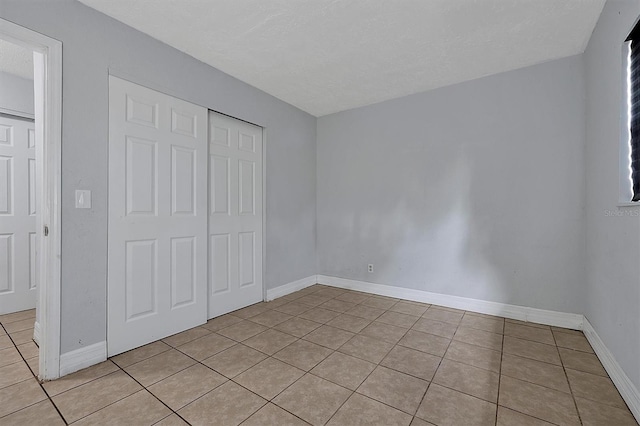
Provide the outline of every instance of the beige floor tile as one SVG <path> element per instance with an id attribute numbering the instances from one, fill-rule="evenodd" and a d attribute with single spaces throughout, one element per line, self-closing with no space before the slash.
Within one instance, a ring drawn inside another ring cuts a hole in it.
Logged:
<path id="1" fill-rule="evenodd" d="M 497 403 L 499 381 L 499 377 L 498 373 L 464 364 L 454 361 L 444 359 L 438 369 L 432 382 L 493 403 Z"/>
<path id="2" fill-rule="evenodd" d="M 375 368 L 376 365 L 367 361 L 337 352 L 336 351 L 309 372 L 351 390 L 356 390 Z"/>
<path id="3" fill-rule="evenodd" d="M 452 341 L 444 357 L 444 358 L 459 362 L 498 373 L 500 370 L 501 356 L 501 352 L 491 350 L 474 345 L 470 345 L 462 342 Z"/>
<path id="4" fill-rule="evenodd" d="M 361 335 L 356 335 L 338 349 L 341 352 L 377 364 L 385 357 L 394 345 L 393 343 L 388 342 Z"/>
<path id="5" fill-rule="evenodd" d="M 303 339 L 332 349 L 337 349 L 345 343 L 356 334 L 349 332 L 325 325 L 323 325 L 303 337 Z"/>
<path id="6" fill-rule="evenodd" d="M 605 425 L 628 426 L 637 426 L 638 424 L 628 409 L 629 408 L 617 408 L 589 400 L 576 397 L 575 400 L 584 426 L 600 426 Z"/>
<path id="7" fill-rule="evenodd" d="M 409 348 L 397 345 L 393 348 L 380 364 L 380 365 L 429 381 L 432 379 L 441 361 L 441 358 L 433 355 Z"/>
<path id="8" fill-rule="evenodd" d="M 412 415 L 414 415 L 427 389 L 429 382 L 417 378 L 382 366 L 378 366 L 355 392 L 362 394 Z"/>
<path id="9" fill-rule="evenodd" d="M 182 370 L 183 370 L 197 362 L 177 350 L 172 349 L 132 365 L 124 368 L 125 371 L 141 384 L 146 387 Z"/>
<path id="10" fill-rule="evenodd" d="M 266 304 L 261 302 L 232 312 L 231 314 L 235 316 L 243 319 L 247 319 L 264 312 L 268 310 Z"/>
<path id="11" fill-rule="evenodd" d="M 273 328 L 277 330 L 297 337 L 302 337 L 321 326 L 322 324 L 312 321 L 296 317 L 277 325 Z"/>
<path id="12" fill-rule="evenodd" d="M 386 310 L 367 306 L 363 304 L 354 306 L 356 307 L 346 312 L 351 315 L 367 319 L 373 321 L 385 312 Z"/>
<path id="13" fill-rule="evenodd" d="M 307 305 L 294 302 L 289 302 L 273 309 L 277 311 L 282 312 L 286 314 L 293 315 L 299 315 L 311 309 L 312 308 Z"/>
<path id="14" fill-rule="evenodd" d="M 170 346 L 161 341 L 157 341 L 118 355 L 110 359 L 115 363 L 122 368 L 123 368 L 171 349 Z"/>
<path id="15" fill-rule="evenodd" d="M 331 310 L 342 313 L 346 312 L 358 305 L 354 303 L 335 299 L 332 299 L 320 305 L 320 307 L 326 309 Z"/>
<path id="16" fill-rule="evenodd" d="M 233 380 L 253 392 L 268 400 L 273 398 L 297 380 L 304 375 L 304 371 L 282 362 L 273 358 L 268 358 L 237 376 Z"/>
<path id="17" fill-rule="evenodd" d="M 212 368 L 230 379 L 234 377 L 258 363 L 267 358 L 267 355 L 241 344 L 236 345 L 217 354 L 202 361 L 202 363 Z"/>
<path id="18" fill-rule="evenodd" d="M 273 357 L 303 370 L 307 372 L 331 354 L 333 350 L 313 343 L 305 340 L 298 340 L 273 355 Z"/>
<path id="19" fill-rule="evenodd" d="M 20 410 L 0 419 L 0 424 L 7 426 L 64 426 L 65 423 L 51 402 L 47 399 Z"/>
<path id="20" fill-rule="evenodd" d="M 533 341 L 550 345 L 555 345 L 554 338 L 550 328 L 538 328 L 507 322 L 504 329 L 504 334 L 510 336 Z"/>
<path id="21" fill-rule="evenodd" d="M 608 405 L 620 408 L 626 408 L 626 405 L 612 381 L 608 377 L 604 377 L 584 372 L 574 370 L 566 368 L 566 371 L 570 386 L 574 396 L 586 399 Z"/>
<path id="22" fill-rule="evenodd" d="M 457 328 L 457 325 L 441 321 L 438 321 L 426 318 L 420 318 L 412 327 L 412 329 L 418 331 L 431 334 L 450 339 L 453 337 Z"/>
<path id="23" fill-rule="evenodd" d="M 338 296 L 347 292 L 347 290 L 336 288 L 327 287 L 321 289 L 316 292 L 317 295 L 332 298 L 334 298 Z"/>
<path id="24" fill-rule="evenodd" d="M 553 346 L 513 337 L 509 336 L 505 336 L 504 340 L 503 349 L 504 352 L 526 358 L 558 365 L 561 365 L 561 363 L 557 348 Z"/>
<path id="25" fill-rule="evenodd" d="M 34 375 L 34 376 L 38 377 L 39 371 L 39 359 L 40 358 L 37 357 L 27 360 L 27 363 L 29 367 Z"/>
<path id="26" fill-rule="evenodd" d="M 239 342 L 243 341 L 260 333 L 268 329 L 266 327 L 261 325 L 250 321 L 246 321 L 239 322 L 226 328 L 220 329 L 217 333 L 224 336 Z"/>
<path id="27" fill-rule="evenodd" d="M 4 334 L 5 335 L 0 335 L 0 350 L 3 349 L 9 348 L 14 346 L 13 342 L 11 340 L 8 335 Z M 0 329 L 1 331 L 1 327 Z"/>
<path id="28" fill-rule="evenodd" d="M 117 371 L 64 392 L 52 398 L 53 402 L 60 411 L 68 423 L 74 422 L 138 391 L 143 388 L 123 371 Z"/>
<path id="29" fill-rule="evenodd" d="M 418 417 L 414 417 L 410 425 L 411 426 L 437 426 L 432 423 L 426 422 L 425 420 L 421 419 Z"/>
<path id="30" fill-rule="evenodd" d="M 463 425 L 486 426 L 491 426 L 495 425 L 496 413 L 496 405 L 480 399 L 435 384 L 431 384 L 415 416 L 440 426 L 458 426 Z"/>
<path id="31" fill-rule="evenodd" d="M 196 364 L 150 386 L 148 390 L 172 409 L 176 411 L 198 398 L 219 386 L 227 381 L 225 377 L 200 364 Z"/>
<path id="32" fill-rule="evenodd" d="M 7 333 L 11 334 L 20 331 L 29 330 L 33 330 L 35 322 L 35 317 L 25 319 L 21 320 L 4 324 L 4 327 Z"/>
<path id="33" fill-rule="evenodd" d="M 32 341 L 16 346 L 21 354 L 24 358 L 25 360 L 39 356 L 39 349 L 37 345 Z"/>
<path id="34" fill-rule="evenodd" d="M 505 320 L 505 324 L 510 323 L 533 327 L 545 329 L 550 329 L 549 325 L 540 324 L 528 321 L 524 321 L 515 319 L 506 318 Z"/>
<path id="35" fill-rule="evenodd" d="M 0 324 L 7 325 L 11 323 L 23 320 L 30 319 L 34 319 L 35 322 L 36 313 L 35 309 L 25 310 L 8 314 L 0 315 Z"/>
<path id="36" fill-rule="evenodd" d="M 352 392 L 333 383 L 310 374 L 307 374 L 292 385 L 273 400 L 274 403 L 304 420 L 313 425 L 324 425 L 348 398 Z"/>
<path id="37" fill-rule="evenodd" d="M 215 333 L 210 333 L 200 338 L 193 340 L 178 347 L 177 349 L 181 352 L 199 361 L 201 361 L 236 344 L 235 341 Z"/>
<path id="38" fill-rule="evenodd" d="M 169 415 L 172 412 L 146 390 L 140 390 L 140 391 L 100 410 L 78 421 L 75 425 L 103 425 L 107 424 L 120 425 L 128 424 L 135 425 L 152 425 Z"/>
<path id="39" fill-rule="evenodd" d="M 176 414 L 172 414 L 172 415 L 166 417 L 154 425 L 155 426 L 188 426 L 188 423 L 187 423 L 181 418 Z"/>
<path id="40" fill-rule="evenodd" d="M 36 403 L 44 400 L 47 398 L 45 394 L 38 383 L 34 378 L 31 378 L 0 389 L 0 413 L 0 417 L 7 415 Z"/>
<path id="41" fill-rule="evenodd" d="M 587 340 L 583 335 L 577 335 L 560 332 L 554 333 L 556 343 L 558 347 L 561 347 L 591 353 L 593 353 L 593 350 Z"/>
<path id="42" fill-rule="evenodd" d="M 463 312 L 455 312 L 448 310 L 442 309 L 435 306 L 431 306 L 422 316 L 423 318 L 438 321 L 449 323 L 456 325 L 459 324 L 464 314 Z"/>
<path id="43" fill-rule="evenodd" d="M 299 315 L 299 317 L 305 319 L 324 324 L 328 322 L 341 314 L 338 312 L 316 307 L 305 312 Z"/>
<path id="44" fill-rule="evenodd" d="M 409 330 L 405 335 L 398 343 L 399 345 L 411 348 L 437 356 L 443 357 L 451 341 L 450 339 L 430 334 L 412 330 Z"/>
<path id="45" fill-rule="evenodd" d="M 268 310 L 264 312 L 250 318 L 249 320 L 267 327 L 273 327 L 279 324 L 292 318 L 292 315 L 285 313 L 273 310 Z"/>
<path id="46" fill-rule="evenodd" d="M 329 300 L 331 299 L 328 297 L 321 296 L 317 296 L 313 294 L 309 294 L 311 295 L 306 295 L 296 300 L 297 303 L 308 305 L 312 307 L 316 307 Z"/>
<path id="47" fill-rule="evenodd" d="M 571 334 L 575 335 L 582 336 L 584 335 L 582 331 L 564 328 L 556 327 L 552 326 L 551 329 L 554 334 L 558 332 L 563 333 Z"/>
<path id="48" fill-rule="evenodd" d="M 213 332 L 217 332 L 217 331 L 243 321 L 243 319 L 239 317 L 235 316 L 231 314 L 227 314 L 208 320 L 207 323 L 201 326 L 202 327 L 209 330 Z"/>
<path id="49" fill-rule="evenodd" d="M 338 300 L 349 302 L 357 304 L 363 303 L 363 302 L 371 297 L 371 295 L 358 292 L 348 291 L 336 297 L 335 299 Z"/>
<path id="50" fill-rule="evenodd" d="M 566 393 L 570 393 L 569 385 L 563 367 L 517 356 L 504 353 L 503 356 L 501 374 L 514 378 L 547 387 Z"/>
<path id="51" fill-rule="evenodd" d="M 269 355 L 272 355 L 282 349 L 295 342 L 298 338 L 289 334 L 284 333 L 273 329 L 269 329 L 264 332 L 259 334 L 244 341 L 243 344 L 253 348 Z"/>
<path id="52" fill-rule="evenodd" d="M 271 403 L 268 403 L 260 409 L 244 422 L 243 421 L 242 426 L 265 426 L 269 425 L 278 426 L 306 426 L 308 423 L 296 417 L 290 413 Z"/>
<path id="53" fill-rule="evenodd" d="M 211 333 L 211 331 L 205 328 L 201 327 L 196 327 L 180 333 L 178 333 L 164 339 L 163 338 L 163 342 L 175 348 L 182 345 Z"/>
<path id="54" fill-rule="evenodd" d="M 389 309 L 395 305 L 398 301 L 397 299 L 375 296 L 373 296 L 361 302 L 362 304 L 366 306 L 385 310 Z"/>
<path id="55" fill-rule="evenodd" d="M 0 350 L 0 367 L 2 367 L 19 362 L 24 362 L 18 350 L 14 347 L 10 347 L 5 349 Z"/>
<path id="56" fill-rule="evenodd" d="M 392 311 L 387 311 L 375 320 L 378 322 L 389 324 L 394 326 L 406 328 L 406 329 L 410 328 L 418 321 L 419 317 L 398 312 Z"/>
<path id="57" fill-rule="evenodd" d="M 51 397 L 101 377 L 119 370 L 115 364 L 109 360 L 106 361 L 65 376 L 53 381 L 44 382 L 43 386 L 47 392 Z"/>
<path id="58" fill-rule="evenodd" d="M 544 421 L 518 412 L 512 410 L 505 407 L 499 406 L 497 416 L 497 422 L 496 426 L 553 426 L 553 424 Z"/>
<path id="59" fill-rule="evenodd" d="M 362 330 L 359 334 L 395 344 L 407 333 L 408 329 L 376 321 L 374 321 Z"/>
<path id="60" fill-rule="evenodd" d="M 11 338 L 16 345 L 18 345 L 33 341 L 33 329 L 26 329 L 28 330 L 24 330 L 10 333 Z"/>
<path id="61" fill-rule="evenodd" d="M 389 309 L 390 311 L 397 312 L 410 315 L 419 317 L 424 314 L 431 305 L 414 302 L 406 301 L 401 300 L 394 305 Z"/>
<path id="62" fill-rule="evenodd" d="M 371 321 L 366 319 L 346 314 L 342 314 L 328 322 L 327 325 L 347 331 L 355 333 L 362 331 L 365 327 L 371 323 Z"/>
<path id="63" fill-rule="evenodd" d="M 603 376 L 608 376 L 604 368 L 595 354 L 563 348 L 559 348 L 560 357 L 564 366 L 571 369 L 586 372 Z"/>
<path id="64" fill-rule="evenodd" d="M 178 414 L 194 426 L 225 425 L 237 425 L 249 417 L 255 412 L 265 405 L 267 401 L 233 382 L 229 381 L 210 392 L 178 411 Z"/>
<path id="65" fill-rule="evenodd" d="M 328 425 L 333 426 L 366 426 L 373 425 L 398 426 L 408 426 L 413 418 L 410 415 L 362 395 L 355 393 L 344 404 L 329 421 Z"/>
<path id="66" fill-rule="evenodd" d="M 503 334 L 504 330 L 504 326 L 505 322 L 503 318 L 495 317 L 483 316 L 476 314 L 467 312 L 463 317 L 460 323 L 460 326 L 481 330 L 494 333 Z"/>
<path id="67" fill-rule="evenodd" d="M 27 364 L 21 361 L 1 367 L 0 368 L 0 389 L 1 389 L 32 378 L 33 376 L 30 369 Z"/>
<path id="68" fill-rule="evenodd" d="M 476 329 L 459 326 L 452 340 L 460 341 L 466 343 L 471 344 L 498 351 L 502 350 L 503 335 Z"/>
<path id="69" fill-rule="evenodd" d="M 579 425 L 580 423 L 572 397 L 568 394 L 534 384 L 515 379 L 505 376 L 501 376 L 499 402 L 500 405 L 531 416 L 559 425 Z"/>

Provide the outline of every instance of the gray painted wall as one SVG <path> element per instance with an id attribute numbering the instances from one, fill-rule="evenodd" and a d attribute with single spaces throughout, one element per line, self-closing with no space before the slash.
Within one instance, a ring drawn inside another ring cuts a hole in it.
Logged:
<path id="1" fill-rule="evenodd" d="M 34 113 L 34 91 L 33 80 L 23 78 L 10 74 L 4 72 L 0 72 L 0 108 L 14 112 L 18 114 L 30 114 L 32 117 Z"/>
<path id="2" fill-rule="evenodd" d="M 585 58 L 587 97 L 586 117 L 587 129 L 586 165 L 587 199 L 586 227 L 587 231 L 587 276 L 584 313 L 631 380 L 640 389 L 640 207 L 617 207 L 619 190 L 619 145 L 621 137 L 620 126 L 621 108 L 624 102 L 622 94 L 623 81 L 622 56 L 622 44 L 640 14 L 640 1 L 607 1 L 584 56 Z"/>
<path id="3" fill-rule="evenodd" d="M 581 56 L 575 56 L 319 118 L 317 148 L 317 231 L 318 273 L 345 278 L 518 305 L 569 312 L 581 313 L 583 304 L 585 244 L 584 229 L 584 140 L 585 136 L 583 63 Z M 374 273 L 367 273 L 368 263 L 374 264 Z"/>
<path id="4" fill-rule="evenodd" d="M 63 41 L 63 128 L 62 225 L 62 301 L 61 348 L 62 354 L 106 339 L 107 172 L 108 100 L 108 73 L 110 68 L 118 75 L 169 94 L 266 127 L 266 287 L 271 288 L 315 274 L 315 237 L 316 119 L 301 111 L 79 3 L 70 0 L 0 0 L 0 17 Z M 73 193 L 78 188 L 93 190 L 93 209 L 75 210 Z"/>

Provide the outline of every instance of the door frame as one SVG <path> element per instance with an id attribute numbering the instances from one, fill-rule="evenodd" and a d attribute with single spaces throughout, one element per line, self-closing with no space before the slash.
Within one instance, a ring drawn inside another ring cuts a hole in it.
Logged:
<path id="1" fill-rule="evenodd" d="M 38 193 L 40 200 L 36 226 L 41 235 L 39 247 L 39 300 L 38 308 L 39 326 L 36 331 L 39 335 L 39 379 L 44 380 L 52 380 L 60 377 L 60 365 L 61 261 L 61 155 L 62 133 L 62 43 L 54 39 L 4 19 L 0 18 L 0 38 L 28 49 L 42 56 L 42 67 L 34 67 L 34 84 L 42 87 L 42 99 L 35 99 L 36 133 L 43 136 L 37 152 L 37 166 L 40 172 L 37 177 Z M 45 237 L 45 226 L 49 235 Z"/>

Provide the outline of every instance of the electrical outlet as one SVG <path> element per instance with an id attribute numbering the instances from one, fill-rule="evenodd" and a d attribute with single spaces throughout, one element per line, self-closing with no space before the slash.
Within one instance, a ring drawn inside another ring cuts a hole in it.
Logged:
<path id="1" fill-rule="evenodd" d="M 371 273 L 373 272 L 373 264 L 368 264 L 368 272 Z"/>

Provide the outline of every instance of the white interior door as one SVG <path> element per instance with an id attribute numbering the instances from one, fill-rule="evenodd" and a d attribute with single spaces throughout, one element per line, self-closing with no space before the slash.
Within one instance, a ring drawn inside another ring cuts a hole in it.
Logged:
<path id="1" fill-rule="evenodd" d="M 207 317 L 207 109 L 111 76 L 109 80 L 109 216 L 108 243 L 108 355 L 111 356 L 204 323 Z"/>
<path id="2" fill-rule="evenodd" d="M 35 154 L 36 140 L 33 120 L 23 119 L 0 115 L 0 315 L 36 307 L 36 294 L 37 272 L 36 251 L 38 238 L 36 232 L 36 167 Z"/>
<path id="3" fill-rule="evenodd" d="M 257 126 L 213 112 L 209 112 L 209 260 L 209 319 L 263 300 L 262 260 L 262 129 Z"/>

